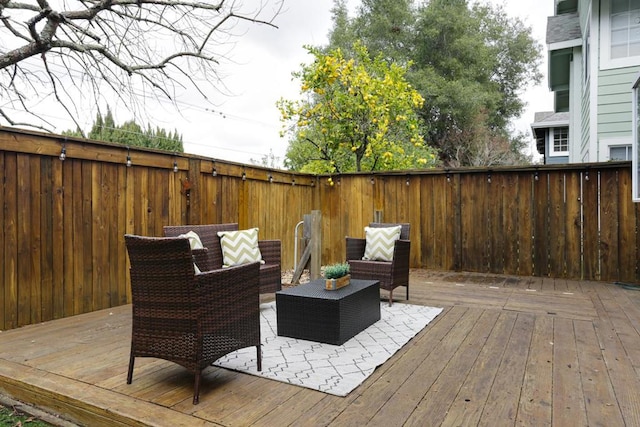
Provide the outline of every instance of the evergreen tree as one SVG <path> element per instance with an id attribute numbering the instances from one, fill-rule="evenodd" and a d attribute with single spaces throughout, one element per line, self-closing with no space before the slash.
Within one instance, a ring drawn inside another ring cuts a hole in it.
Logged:
<path id="1" fill-rule="evenodd" d="M 169 151 L 180 152 L 184 152 L 182 136 L 176 130 L 169 132 L 157 126 L 154 130 L 149 124 L 145 130 L 137 123 L 133 120 L 126 121 L 120 126 L 116 125 L 113 115 L 108 106 L 107 112 L 104 116 L 98 113 L 89 133 L 87 138 L 102 141 L 119 143 L 129 146 L 136 146 L 160 149 Z M 62 135 L 84 137 L 83 133 L 78 127 L 75 131 L 69 130 L 63 132 Z"/>

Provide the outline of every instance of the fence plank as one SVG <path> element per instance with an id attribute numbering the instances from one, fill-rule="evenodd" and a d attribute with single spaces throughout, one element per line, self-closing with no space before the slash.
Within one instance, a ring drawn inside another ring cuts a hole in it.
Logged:
<path id="1" fill-rule="evenodd" d="M 101 239 L 103 236 L 92 236 L 92 207 L 93 203 L 92 196 L 93 171 L 94 165 L 100 164 L 89 161 L 80 160 L 81 178 L 80 186 L 74 188 L 78 193 L 81 200 L 81 223 L 79 228 L 80 233 L 75 237 L 82 241 L 82 251 L 75 255 L 75 258 L 79 258 L 79 268 L 81 283 L 76 282 L 78 292 L 76 294 L 75 298 L 79 300 L 82 304 L 78 313 L 84 313 L 99 309 L 93 306 L 93 295 L 94 289 L 92 279 L 92 274 L 94 269 L 92 247 L 92 242 L 97 239 Z"/>
<path id="2" fill-rule="evenodd" d="M 599 171 L 598 173 L 600 188 L 601 211 L 600 216 L 600 225 L 601 229 L 599 246 L 600 250 L 600 280 L 613 281 L 618 280 L 620 276 L 619 267 L 619 262 L 620 258 L 618 249 L 619 235 L 618 233 L 619 229 L 618 221 L 619 217 L 619 195 L 618 176 L 617 171 Z"/>
<path id="3" fill-rule="evenodd" d="M 37 323 L 43 321 L 43 309 L 42 294 L 43 290 L 42 263 L 42 232 L 43 226 L 41 222 L 41 211 L 42 207 L 41 200 L 41 167 L 40 159 L 36 156 L 28 156 L 26 160 L 30 171 L 31 177 L 29 185 L 34 186 L 29 189 L 29 199 L 28 210 L 22 219 L 28 221 L 26 225 L 28 229 L 24 235 L 28 240 L 28 246 L 31 253 L 23 258 L 29 270 L 29 275 L 31 279 L 30 294 L 31 301 L 30 304 L 32 310 L 30 323 Z M 49 289 L 46 293 L 50 293 Z"/>
<path id="4" fill-rule="evenodd" d="M 566 266 L 566 224 L 566 173 L 548 174 L 550 183 L 548 201 L 549 199 L 548 214 L 548 232 L 547 236 L 548 246 L 548 269 L 547 274 L 556 271 L 563 277 L 565 276 Z"/>
<path id="5" fill-rule="evenodd" d="M 32 294 L 37 291 L 32 287 L 36 286 L 35 277 L 33 277 L 31 267 L 33 262 L 35 262 L 33 254 L 31 252 L 31 216 L 32 188 L 30 160 L 28 155 L 18 154 L 17 159 L 17 182 L 18 182 L 17 193 L 17 278 L 19 286 L 17 290 L 18 304 L 18 325 L 20 326 L 29 324 L 38 321 L 37 314 L 39 307 L 32 306 Z"/>
<path id="6" fill-rule="evenodd" d="M 615 279 L 624 282 L 632 282 L 637 280 L 637 269 L 638 251 L 636 241 L 637 236 L 635 216 L 635 208 L 638 204 L 633 202 L 630 196 L 632 192 L 631 174 L 618 172 L 618 179 L 617 186 L 619 190 L 617 199 L 619 219 L 618 223 L 619 227 L 617 245 L 619 265 L 619 276 Z"/>
<path id="7" fill-rule="evenodd" d="M 37 162 L 37 166 L 40 170 L 40 181 L 38 185 L 40 190 L 40 200 L 39 221 L 41 228 L 39 234 L 39 242 L 41 250 L 41 255 L 38 265 L 41 277 L 40 284 L 40 291 L 41 319 L 44 321 L 54 319 L 54 304 L 55 300 L 54 289 L 54 279 L 53 250 L 54 240 L 53 235 L 55 231 L 54 222 L 54 204 L 53 195 L 54 187 L 53 182 L 52 159 L 48 157 L 43 157 L 39 158 L 34 156 L 32 161 Z"/>
<path id="8" fill-rule="evenodd" d="M 599 223 L 600 205 L 600 201 L 598 197 L 598 176 L 597 171 L 587 169 L 582 175 L 582 193 L 581 197 L 583 201 L 582 233 L 583 249 L 582 261 L 583 263 L 583 275 L 582 279 L 591 280 L 599 280 L 600 276 L 599 262 L 600 256 L 599 240 L 600 236 Z"/>
<path id="9" fill-rule="evenodd" d="M 581 244 L 580 240 L 581 232 L 581 214 L 580 209 L 581 205 L 580 192 L 580 175 L 575 173 L 566 174 L 567 192 L 565 208 L 566 212 L 565 219 L 566 223 L 565 228 L 565 240 L 564 238 L 566 258 L 565 277 L 570 278 L 577 278 L 581 277 Z"/>
<path id="10" fill-rule="evenodd" d="M 504 208 L 502 219 L 503 237 L 502 235 L 503 251 L 503 271 L 519 271 L 519 245 L 521 240 L 519 222 L 519 215 L 521 211 L 519 204 L 521 197 L 521 192 L 520 183 L 523 174 L 512 174 L 504 176 L 504 188 L 500 200 Z"/>
<path id="11" fill-rule="evenodd" d="M 129 216 L 120 214 L 128 212 L 127 193 L 128 171 L 131 169 L 127 167 L 118 167 L 116 174 L 116 202 L 113 217 L 114 225 L 110 239 L 111 244 L 109 259 L 114 261 L 111 268 L 111 275 L 116 282 L 111 284 L 113 293 L 110 299 L 112 306 L 126 304 L 128 300 L 127 291 L 128 266 L 124 240 L 124 235 L 128 232 L 127 223 Z"/>
<path id="12" fill-rule="evenodd" d="M 91 307 L 100 307 L 109 306 L 108 300 L 105 298 L 109 285 L 109 278 L 104 268 L 108 266 L 102 261 L 108 257 L 107 223 L 106 215 L 110 207 L 109 202 L 110 198 L 106 174 L 107 164 L 93 164 L 91 170 L 92 174 L 91 181 L 92 190 L 91 191 L 91 228 L 91 234 L 94 236 L 102 236 L 102 239 L 91 239 L 91 255 L 92 275 L 90 283 L 92 290 Z"/>
<path id="13" fill-rule="evenodd" d="M 533 253 L 535 239 L 534 234 L 534 222 L 535 204 L 534 199 L 535 189 L 541 177 L 539 171 L 535 171 L 533 177 L 525 181 L 519 189 L 520 191 L 518 226 L 519 233 L 518 234 L 518 251 L 519 255 L 518 260 L 517 274 L 525 276 L 533 275 L 533 263 L 534 251 Z"/>
<path id="14" fill-rule="evenodd" d="M 18 204 L 17 200 L 18 188 L 18 183 L 17 178 L 18 172 L 17 155 L 14 153 L 4 153 L 4 164 L 5 182 L 3 186 L 4 194 L 4 199 L 3 212 L 4 216 L 3 227 L 4 241 L 2 257 L 3 257 L 4 303 L 4 329 L 10 329 L 19 326 L 18 286 L 19 282 L 18 277 L 18 251 L 17 232 Z"/>
<path id="15" fill-rule="evenodd" d="M 61 294 L 63 299 L 63 317 L 71 316 L 76 313 L 75 308 L 75 259 L 74 252 L 77 248 L 75 245 L 75 218 L 78 216 L 77 211 L 77 201 L 73 192 L 75 175 L 71 161 L 59 162 L 62 173 L 62 191 L 63 217 L 61 218 L 63 230 L 62 255 L 63 283 L 63 294 Z"/>
<path id="16" fill-rule="evenodd" d="M 5 279 L 5 264 L 4 253 L 0 253 L 0 303 L 3 313 L 7 313 L 10 308 L 7 299 L 9 292 L 9 283 Z M 5 202 L 5 197 L 4 184 L 0 193 L 0 221 L 0 248 L 5 248 L 5 231 L 4 227 L 5 221 L 5 208 L 9 204 Z M 4 151 L 0 151 L 0 171 L 2 171 L 2 182 L 5 183 L 7 182 L 5 158 L 8 153 Z M 0 330 L 8 329 L 6 322 L 7 321 L 6 316 L 0 316 Z"/>
<path id="17" fill-rule="evenodd" d="M 487 211 L 487 243 L 486 264 L 490 272 L 504 273 L 505 269 L 505 253 L 506 239 L 510 237 L 506 232 L 504 217 L 506 208 L 503 197 L 508 180 L 506 175 L 493 173 L 488 179 L 487 194 L 486 198 L 488 202 Z"/>
<path id="18" fill-rule="evenodd" d="M 548 276 L 548 251 L 550 227 L 549 222 L 549 188 L 551 184 L 552 177 L 550 172 L 542 175 L 533 190 L 533 199 L 535 202 L 532 206 L 533 230 L 532 228 L 534 238 L 533 243 L 532 264 L 533 262 L 533 274 L 536 276 Z"/>
<path id="19" fill-rule="evenodd" d="M 65 240 L 64 231 L 64 222 L 65 214 L 63 174 L 63 163 L 55 158 L 44 158 L 43 161 L 47 161 L 51 163 L 52 206 L 51 219 L 51 257 L 52 279 L 52 291 L 53 295 L 52 306 L 52 318 L 56 319 L 65 317 L 65 296 L 64 253 L 64 244 Z"/>

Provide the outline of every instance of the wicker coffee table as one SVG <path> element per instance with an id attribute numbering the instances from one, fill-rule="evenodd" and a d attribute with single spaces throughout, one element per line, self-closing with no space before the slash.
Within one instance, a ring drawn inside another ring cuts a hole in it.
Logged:
<path id="1" fill-rule="evenodd" d="M 378 281 L 352 279 L 350 285 L 336 290 L 329 291 L 325 289 L 325 279 L 320 279 L 301 285 L 276 292 L 277 332 L 279 336 L 295 338 L 337 345 L 341 345 L 348 340 L 380 319 L 380 294 Z"/>

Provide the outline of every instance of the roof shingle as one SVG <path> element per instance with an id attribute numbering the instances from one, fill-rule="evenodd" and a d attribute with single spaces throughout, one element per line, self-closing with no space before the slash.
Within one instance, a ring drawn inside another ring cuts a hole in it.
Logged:
<path id="1" fill-rule="evenodd" d="M 582 37 L 578 13 L 568 13 L 554 16 L 547 17 L 547 24 L 546 43 L 551 44 L 571 40 L 579 39 Z"/>

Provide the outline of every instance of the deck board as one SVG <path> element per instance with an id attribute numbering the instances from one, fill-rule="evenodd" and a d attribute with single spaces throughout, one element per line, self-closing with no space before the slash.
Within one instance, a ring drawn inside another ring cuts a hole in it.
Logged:
<path id="1" fill-rule="evenodd" d="M 567 319 L 556 319 L 554 323 L 553 386 L 553 421 L 559 425 L 587 425 L 584 397 L 580 375 L 581 367 L 578 362 L 575 333 L 572 320 Z"/>
<path id="2" fill-rule="evenodd" d="M 458 388 L 449 385 L 459 383 L 456 378 L 480 378 L 469 375 L 473 369 L 488 337 L 495 326 L 499 313 L 483 311 L 481 315 L 473 325 L 459 349 L 450 359 L 431 388 L 423 397 L 409 418 L 409 424 L 418 425 L 424 425 L 427 420 L 436 424 L 441 424 L 448 415 L 453 413 L 451 406 L 456 403 L 469 400 L 472 396 L 475 401 L 476 396 L 471 394 L 465 388 L 465 382 Z"/>
<path id="3" fill-rule="evenodd" d="M 518 406 L 530 343 L 534 316 L 527 314 L 517 314 L 501 362 L 491 385 L 491 390 L 483 411 L 482 417 L 477 425 L 493 426 L 501 424 L 514 424 L 516 419 Z"/>
<path id="4" fill-rule="evenodd" d="M 132 385 L 126 384 L 130 335 L 130 305 L 0 332 L 0 392 L 52 411 L 87 425 L 224 426 L 334 426 L 353 425 L 390 426 L 529 425 L 596 425 L 619 426 L 640 425 L 640 292 L 608 283 L 475 273 L 412 270 L 409 303 L 443 307 L 444 311 L 348 396 L 340 397 L 211 366 L 203 375 L 199 405 L 192 405 L 193 376 L 175 364 L 156 359 L 137 358 Z M 396 302 L 405 302 L 403 289 L 395 294 Z"/>
<path id="5" fill-rule="evenodd" d="M 537 315 L 533 326 L 531 342 L 529 348 L 529 356 L 526 364 L 517 416 L 517 425 L 525 426 L 538 425 L 551 425 L 552 415 L 552 395 L 553 341 L 553 317 Z"/>

